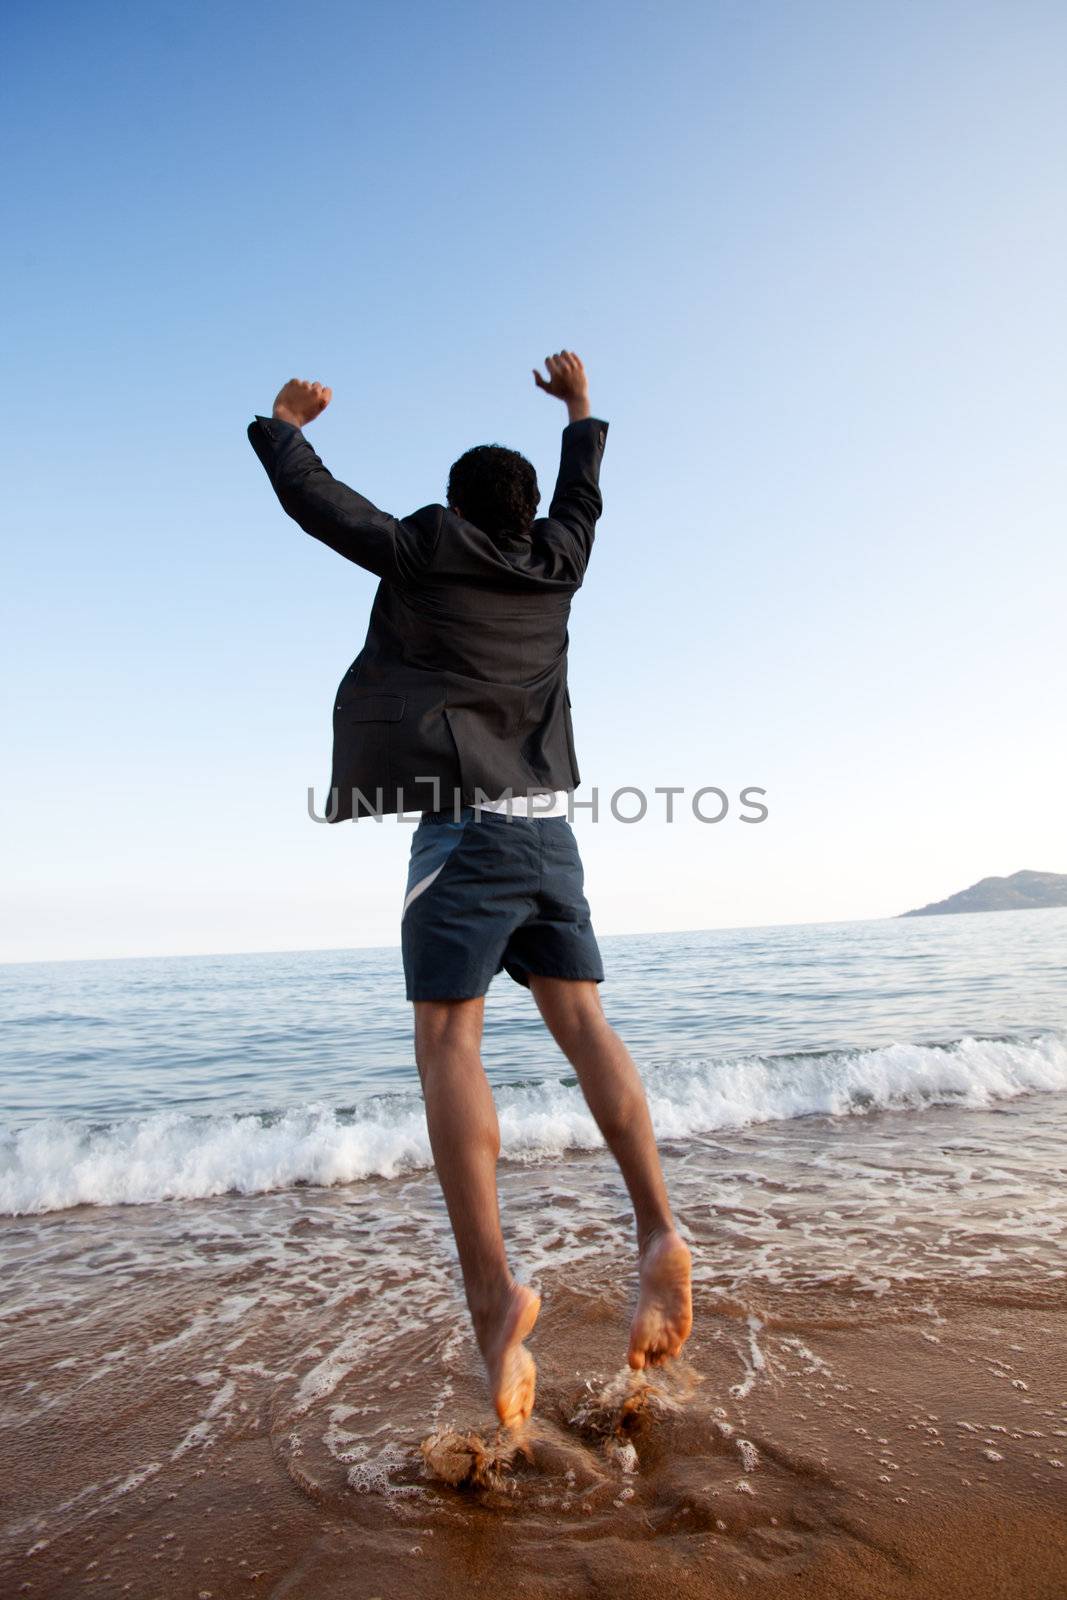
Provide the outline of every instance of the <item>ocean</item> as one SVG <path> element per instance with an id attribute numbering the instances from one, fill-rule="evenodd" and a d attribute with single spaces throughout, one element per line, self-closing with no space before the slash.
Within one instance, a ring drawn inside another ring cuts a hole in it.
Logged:
<path id="1" fill-rule="evenodd" d="M 239 956 L 76 962 L 0 967 L 3 1143 L 0 1147 L 0 1214 L 28 1214 L 70 1207 L 199 1198 L 395 1176 L 430 1165 L 398 950 L 384 949 Z M 659 1133 L 675 1140 L 814 1115 L 847 1116 L 888 1109 L 981 1108 L 1027 1093 L 1067 1090 L 1067 912 L 1053 911 L 606 938 L 604 1006 L 643 1070 Z M 502 974 L 489 990 L 483 1060 L 499 1095 L 505 1156 L 526 1162 L 557 1158 L 601 1143 L 569 1068 L 544 1029 L 529 995 Z"/>
<path id="2" fill-rule="evenodd" d="M 487 1000 L 484 1060 L 497 1097 L 502 1136 L 501 1205 L 514 1270 L 545 1296 L 532 1347 L 539 1369 L 537 1422 L 521 1450 L 495 1437 L 424 1125 L 397 949 L 38 964 L 0 968 L 3 1130 L 0 1136 L 0 1457 L 6 1485 L 0 1578 L 45 1593 L 376 1595 L 470 1593 L 511 1561 L 514 1594 L 647 1593 L 654 1579 L 682 1593 L 774 1593 L 789 1572 L 833 1572 L 849 1594 L 907 1593 L 918 1550 L 942 1593 L 973 1592 L 975 1531 L 1005 1517 L 1004 1571 L 1029 1561 L 1028 1595 L 1067 1593 L 1067 1561 L 1055 1534 L 1067 1487 L 1066 1328 L 1067 910 L 604 938 L 604 1008 L 641 1067 L 678 1220 L 694 1251 L 694 1334 L 676 1367 L 650 1381 L 625 1369 L 626 1326 L 634 1290 L 632 1222 L 620 1178 L 529 995 L 500 975 Z"/>

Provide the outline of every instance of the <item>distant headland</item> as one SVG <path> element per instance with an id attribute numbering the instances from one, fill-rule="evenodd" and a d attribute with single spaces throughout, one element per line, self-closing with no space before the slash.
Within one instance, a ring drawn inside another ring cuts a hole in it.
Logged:
<path id="1" fill-rule="evenodd" d="M 1022 870 L 1007 877 L 987 877 L 942 901 L 902 913 L 904 917 L 1025 909 L 1044 909 L 1067 906 L 1067 875 L 1054 873 Z"/>

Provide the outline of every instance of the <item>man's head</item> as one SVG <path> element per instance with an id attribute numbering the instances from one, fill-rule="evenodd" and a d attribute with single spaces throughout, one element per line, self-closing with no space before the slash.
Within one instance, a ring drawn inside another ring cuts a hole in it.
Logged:
<path id="1" fill-rule="evenodd" d="M 528 533 L 540 501 L 535 469 L 529 461 L 516 451 L 495 444 L 478 446 L 469 450 L 454 463 L 450 471 L 447 490 L 448 504 L 464 518 L 493 537 L 510 535 L 523 536 Z"/>

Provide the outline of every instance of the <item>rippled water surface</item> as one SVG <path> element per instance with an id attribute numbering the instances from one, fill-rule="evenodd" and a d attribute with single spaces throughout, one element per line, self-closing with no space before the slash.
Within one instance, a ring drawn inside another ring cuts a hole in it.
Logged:
<path id="1" fill-rule="evenodd" d="M 264 955 L 79 962 L 0 967 L 0 1111 L 19 1120 L 56 1114 L 107 1118 L 150 1109 L 268 1109 L 316 1099 L 341 1107 L 375 1092 L 413 1086 L 413 1060 L 398 949 Z M 896 1041 L 944 1041 L 970 1034 L 1014 1035 L 1064 1023 L 1067 988 L 1067 911 L 1056 910 L 604 939 L 604 1004 L 615 1023 L 642 1061 L 683 1056 L 863 1049 Z M 560 1061 L 527 995 L 502 974 L 491 988 L 484 1056 L 498 1083 L 557 1075 Z"/>
<path id="2" fill-rule="evenodd" d="M 1067 1562 L 1055 1554 L 1067 1465 L 1063 1363 L 1067 1273 L 1067 911 L 605 940 L 604 1006 L 631 1046 L 647 1086 L 675 1213 L 694 1250 L 694 1331 L 681 1362 L 651 1383 L 624 1366 L 634 1287 L 633 1222 L 619 1176 L 527 994 L 499 978 L 489 998 L 485 1055 L 501 1112 L 501 1205 L 512 1268 L 541 1289 L 537 1414 L 521 1447 L 495 1437 L 417 1090 L 397 951 L 60 964 L 0 970 L 5 1123 L 0 1142 L 0 1457 L 9 1491 L 0 1536 L 0 1585 L 44 1593 L 276 1594 L 320 1600 L 352 1594 L 448 1597 L 498 1589 L 504 1564 L 516 1596 L 738 1594 L 780 1597 L 796 1574 L 824 1562 L 830 1592 L 864 1595 L 1067 1593 Z M 982 1538 L 1000 1527 L 1009 1587 L 989 1589 Z"/>
<path id="3" fill-rule="evenodd" d="M 85 1202 L 149 1201 L 393 1175 L 429 1162 L 397 950 L 32 965 L 0 969 L 0 1099 L 6 1124 L 0 1141 L 0 1212 L 48 1210 Z M 603 1003 L 643 1069 L 659 1133 L 684 1138 L 730 1127 L 826 1112 L 840 1114 L 947 1103 L 981 1106 L 1020 1094 L 1067 1089 L 1063 1002 L 1067 987 L 1067 910 L 608 939 Z M 526 1160 L 599 1143 L 566 1063 L 541 1025 L 529 995 L 501 975 L 489 993 L 484 1058 L 498 1093 L 506 1153 Z"/>

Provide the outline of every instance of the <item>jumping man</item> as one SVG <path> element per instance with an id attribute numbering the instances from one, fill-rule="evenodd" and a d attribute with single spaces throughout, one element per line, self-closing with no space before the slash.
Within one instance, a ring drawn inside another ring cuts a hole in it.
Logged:
<path id="1" fill-rule="evenodd" d="M 495 1170 L 501 1143 L 493 1096 L 480 1059 L 485 993 L 501 970 L 530 990 L 548 1028 L 575 1071 L 587 1103 L 624 1176 L 636 1217 L 640 1293 L 629 1336 L 628 1364 L 638 1370 L 677 1355 L 691 1331 L 690 1254 L 672 1219 L 645 1094 L 634 1061 L 602 1011 L 598 986 L 605 976 L 583 889 L 583 869 L 567 809 L 578 782 L 567 682 L 568 618 L 573 597 L 583 582 L 602 505 L 598 475 L 609 424 L 590 415 L 586 371 L 573 351 L 559 351 L 533 374 L 538 387 L 567 406 L 558 478 L 547 518 L 535 516 L 540 499 L 534 468 L 521 454 L 498 445 L 475 446 L 451 467 L 446 500 L 397 520 L 330 475 L 301 431 L 331 403 L 331 389 L 292 378 L 278 393 L 271 418 L 257 415 L 247 432 L 284 509 L 306 532 L 379 577 L 365 645 L 335 694 L 330 822 L 387 813 L 419 811 L 400 929 L 407 994 L 414 1007 L 415 1050 L 434 1160 L 455 1236 L 470 1313 L 498 1417 L 507 1427 L 523 1424 L 533 1409 L 536 1368 L 524 1342 L 538 1316 L 540 1297 L 511 1275 L 500 1225 Z"/>

